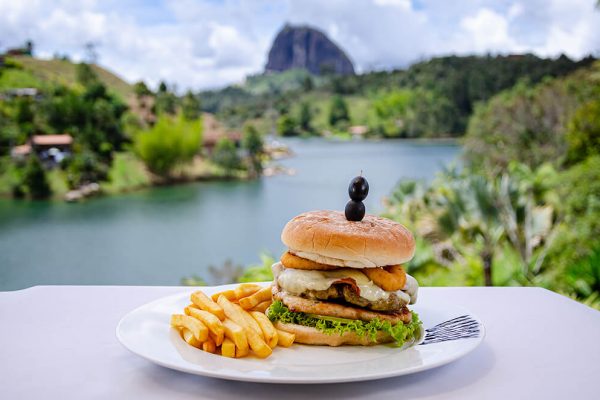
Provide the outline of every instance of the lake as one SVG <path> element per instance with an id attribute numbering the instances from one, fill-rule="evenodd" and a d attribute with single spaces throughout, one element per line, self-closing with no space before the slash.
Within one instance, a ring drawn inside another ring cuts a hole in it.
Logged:
<path id="1" fill-rule="evenodd" d="M 430 180 L 446 165 L 459 158 L 460 146 L 438 142 L 406 141 L 401 140 L 336 142 L 320 139 L 286 141 L 296 156 L 277 162 L 296 171 L 294 176 L 279 175 L 252 182 L 206 182 L 170 187 L 155 188 L 117 196 L 98 198 L 85 203 L 71 204 L 59 202 L 22 202 L 0 199 L 0 290 L 15 290 L 35 285 L 56 284 L 177 285 L 185 277 L 196 275 L 210 277 L 207 273 L 209 265 L 220 266 L 227 260 L 243 265 L 258 262 L 261 250 L 278 255 L 285 249 L 280 240 L 280 232 L 287 221 L 300 212 L 317 209 L 334 209 L 343 210 L 348 199 L 347 188 L 349 181 L 362 170 L 370 185 L 369 197 L 365 201 L 368 214 L 382 211 L 382 200 L 400 179 L 413 178 Z"/>

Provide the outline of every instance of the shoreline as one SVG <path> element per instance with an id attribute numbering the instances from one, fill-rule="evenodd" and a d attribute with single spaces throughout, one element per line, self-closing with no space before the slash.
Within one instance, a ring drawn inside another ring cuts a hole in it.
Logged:
<path id="1" fill-rule="evenodd" d="M 279 172 L 275 174 L 264 173 L 279 164 L 267 162 L 262 173 L 259 177 L 252 177 L 240 171 L 239 174 L 226 175 L 214 172 L 195 174 L 188 169 L 187 175 L 184 166 L 181 175 L 168 178 L 168 179 L 150 175 L 150 183 L 142 185 L 134 185 L 116 190 L 110 190 L 110 182 L 101 182 L 99 191 L 93 195 L 72 201 L 65 199 L 67 192 L 58 194 L 48 199 L 40 200 L 26 199 L 17 199 L 6 193 L 0 193 L 0 199 L 15 202 L 44 202 L 81 203 L 91 200 L 106 197 L 132 193 L 155 188 L 162 188 L 206 182 L 249 182 L 271 177 L 285 172 Z M 451 137 L 431 138 L 354 138 L 344 139 L 333 137 L 316 136 L 312 137 L 299 137 L 290 137 L 276 139 L 283 142 L 288 141 L 321 141 L 329 143 L 367 143 L 398 142 L 437 145 L 460 145 L 460 138 Z M 290 151 L 285 157 L 272 157 L 269 161 L 277 161 L 283 158 L 287 159 L 295 156 L 292 146 L 287 146 Z"/>

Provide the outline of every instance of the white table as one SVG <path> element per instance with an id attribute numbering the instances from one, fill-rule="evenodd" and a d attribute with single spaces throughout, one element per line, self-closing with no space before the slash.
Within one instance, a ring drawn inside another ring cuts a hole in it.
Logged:
<path id="1" fill-rule="evenodd" d="M 412 375 L 369 382 L 319 385 L 278 385 L 235 382 L 189 375 L 157 366 L 127 351 L 115 338 L 115 328 L 120 318 L 133 308 L 160 297 L 191 289 L 176 287 L 52 286 L 41 286 L 13 292 L 0 292 L 0 399 L 185 399 L 216 398 L 220 399 L 261 398 L 284 400 L 322 398 L 335 399 L 358 398 L 387 399 L 585 399 L 600 398 L 600 312 L 544 289 L 532 288 L 421 288 L 420 296 L 438 296 L 469 309 L 483 320 L 488 332 L 484 343 L 471 354 L 446 366 Z"/>

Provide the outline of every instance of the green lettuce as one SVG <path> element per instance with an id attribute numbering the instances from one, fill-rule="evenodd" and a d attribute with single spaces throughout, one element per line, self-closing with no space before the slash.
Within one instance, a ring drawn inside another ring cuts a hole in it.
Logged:
<path id="1" fill-rule="evenodd" d="M 304 326 L 313 327 L 322 332 L 329 335 L 341 335 L 347 332 L 354 332 L 360 337 L 368 336 L 371 340 L 375 339 L 378 331 L 383 331 L 389 334 L 395 341 L 395 345 L 399 347 L 408 341 L 420 337 L 421 327 L 421 322 L 416 313 L 412 312 L 412 319 L 411 323 L 407 324 L 400 323 L 393 325 L 388 321 L 383 321 L 375 319 L 368 322 L 356 320 L 296 312 L 291 311 L 280 301 L 274 301 L 267 311 L 267 315 L 271 321 L 280 321 L 283 323 L 290 323 Z"/>

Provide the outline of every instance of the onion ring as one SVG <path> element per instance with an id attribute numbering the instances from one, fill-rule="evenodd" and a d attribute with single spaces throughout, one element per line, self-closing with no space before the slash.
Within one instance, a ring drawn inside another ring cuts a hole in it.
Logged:
<path id="1" fill-rule="evenodd" d="M 293 254 L 288 251 L 281 256 L 280 260 L 284 267 L 288 268 L 306 270 L 333 270 L 341 267 L 336 266 L 318 263 L 314 261 L 299 257 Z"/>
<path id="2" fill-rule="evenodd" d="M 393 265 L 391 266 L 362 269 L 362 272 L 379 287 L 386 291 L 397 291 L 402 289 L 406 283 L 406 274 L 401 265 Z"/>

